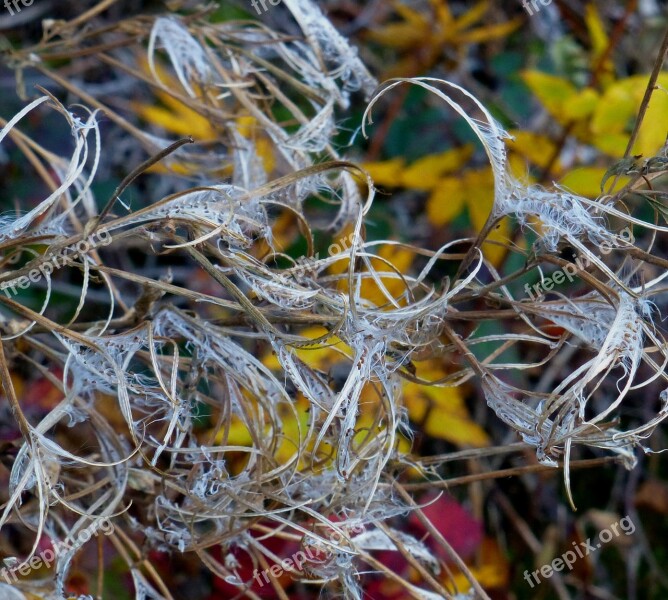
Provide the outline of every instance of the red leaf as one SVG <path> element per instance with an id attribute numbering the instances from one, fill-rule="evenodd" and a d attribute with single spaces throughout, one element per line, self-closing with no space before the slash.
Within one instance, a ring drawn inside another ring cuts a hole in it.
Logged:
<path id="1" fill-rule="evenodd" d="M 473 555 L 483 539 L 483 527 L 481 522 L 477 520 L 460 504 L 453 498 L 444 494 L 434 502 L 435 495 L 431 494 L 422 498 L 419 503 L 422 505 L 429 504 L 422 509 L 423 514 L 461 557 L 465 560 Z M 426 527 L 421 523 L 416 514 L 411 514 L 409 521 L 411 525 L 411 533 L 419 538 L 428 533 Z M 426 541 L 427 545 L 444 561 L 450 561 L 450 557 L 431 535 Z"/>

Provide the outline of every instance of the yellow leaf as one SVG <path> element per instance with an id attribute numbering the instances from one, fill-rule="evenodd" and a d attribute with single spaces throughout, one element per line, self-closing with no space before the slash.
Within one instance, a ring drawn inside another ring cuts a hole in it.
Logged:
<path id="1" fill-rule="evenodd" d="M 622 157 L 642 101 L 648 81 L 648 76 L 642 75 L 621 80 L 608 87 L 597 105 L 591 124 L 594 145 L 611 156 Z M 668 97 L 664 91 L 668 86 L 668 73 L 661 73 L 657 82 L 659 88 L 653 94 L 645 116 L 632 154 L 641 154 L 647 157 L 655 155 L 665 142 L 668 125 Z"/>
<path id="2" fill-rule="evenodd" d="M 617 158 L 621 158 L 624 154 L 628 141 L 629 135 L 624 133 L 607 133 L 595 136 L 594 136 L 591 142 L 594 146 L 609 156 Z"/>
<path id="3" fill-rule="evenodd" d="M 402 22 L 388 24 L 378 29 L 369 30 L 366 35 L 367 39 L 387 47 L 395 48 L 401 50 L 406 50 L 420 45 L 430 33 L 431 27 L 430 23 L 421 12 L 416 11 L 409 7 L 400 3 L 395 3 L 395 10 L 403 20 Z"/>
<path id="4" fill-rule="evenodd" d="M 295 352 L 297 357 L 313 368 L 321 370 L 327 370 L 332 364 L 343 361 L 346 356 L 352 356 L 350 348 L 343 343 L 339 338 L 334 336 L 329 339 L 325 344 L 315 345 L 312 347 L 298 348 Z M 299 333 L 308 340 L 314 340 L 326 335 L 329 331 L 325 328 L 319 326 L 307 327 Z M 281 369 L 280 363 L 276 355 L 272 352 L 264 356 L 262 360 L 263 364 L 268 368 L 273 370 L 277 370 Z"/>
<path id="5" fill-rule="evenodd" d="M 591 130 L 594 135 L 624 131 L 630 118 L 634 115 L 636 108 L 636 103 L 634 99 L 632 91 L 627 85 L 623 85 L 618 82 L 608 88 L 598 103 L 593 115 L 591 126 Z"/>
<path id="6" fill-rule="evenodd" d="M 167 131 L 182 136 L 192 135 L 197 140 L 209 141 L 215 139 L 216 136 L 207 120 L 196 112 L 182 104 L 179 112 L 173 112 L 162 107 L 145 105 L 138 103 L 132 103 L 132 106 L 143 119 L 153 124 L 161 127 Z"/>
<path id="7" fill-rule="evenodd" d="M 662 90 L 656 90 L 652 96 L 649 105 L 639 132 L 638 138 L 631 152 L 632 155 L 641 154 L 645 157 L 653 157 L 664 144 L 668 135 L 668 95 L 665 88 Z"/>
<path id="8" fill-rule="evenodd" d="M 472 421 L 460 388 L 423 385 L 408 381 L 403 384 L 404 401 L 410 418 L 415 423 L 423 426 L 426 433 L 433 437 L 446 440 L 458 445 L 480 447 L 488 446 L 490 441 L 484 429 Z M 422 364 L 415 365 L 419 370 L 419 376 L 428 381 L 436 381 L 444 377 L 445 373 L 441 368 L 434 368 L 431 363 L 426 365 Z"/>
<path id="9" fill-rule="evenodd" d="M 514 139 L 507 142 L 509 149 L 520 154 L 533 164 L 542 168 L 546 167 L 556 151 L 556 144 L 548 137 L 543 135 L 525 131 L 516 130 L 510 132 Z M 557 171 L 561 171 L 561 165 L 556 162 L 553 170 Z"/>
<path id="10" fill-rule="evenodd" d="M 404 19 L 405 21 L 413 26 L 417 27 L 424 24 L 429 24 L 423 13 L 412 8 L 400 1 L 397 1 L 393 3 L 394 8 L 398 15 Z"/>
<path id="11" fill-rule="evenodd" d="M 268 137 L 258 125 L 257 118 L 250 116 L 241 116 L 236 119 L 237 128 L 240 134 L 247 139 L 253 141 L 257 155 L 261 158 L 265 172 L 268 174 L 274 171 L 276 163 L 272 143 Z"/>
<path id="12" fill-rule="evenodd" d="M 363 164 L 363 168 L 369 173 L 376 185 L 391 187 L 400 187 L 402 182 L 402 174 L 405 164 L 404 158 L 396 158 L 389 160 Z"/>
<path id="13" fill-rule="evenodd" d="M 593 88 L 585 88 L 573 97 L 564 105 L 563 109 L 565 118 L 572 120 L 580 120 L 589 117 L 595 109 L 599 100 L 599 95 Z"/>
<path id="14" fill-rule="evenodd" d="M 398 246 L 385 244 L 377 252 L 378 256 L 385 259 L 395 267 L 396 271 L 383 261 L 376 258 L 371 260 L 371 264 L 379 276 L 382 285 L 392 298 L 399 298 L 406 290 L 406 283 L 398 276 L 408 271 L 414 259 L 414 254 L 409 250 Z M 389 303 L 387 296 L 372 277 L 368 277 L 363 280 L 360 293 L 363 298 L 372 302 L 378 307 Z M 390 276 L 382 276 L 385 272 Z"/>
<path id="15" fill-rule="evenodd" d="M 505 37 L 517 29 L 524 22 L 520 17 L 513 20 L 484 27 L 479 28 L 469 32 L 460 34 L 456 36 L 456 41 L 461 44 L 474 44 Z"/>
<path id="16" fill-rule="evenodd" d="M 484 170 L 468 171 L 464 176 L 464 184 L 466 191 L 466 200 L 472 224 L 477 232 L 481 231 L 491 212 L 494 199 L 494 181 L 492 172 L 489 168 Z M 502 246 L 497 244 L 485 243 L 482 249 L 484 254 L 493 264 L 498 266 L 506 254 L 506 249 Z M 508 219 L 503 219 L 487 238 L 488 242 L 494 242 L 507 243 L 510 232 L 510 227 Z"/>
<path id="17" fill-rule="evenodd" d="M 430 4 L 431 4 L 436 16 L 436 20 L 444 31 L 448 31 L 455 28 L 454 22 L 455 20 L 448 4 L 447 0 L 430 0 Z"/>
<path id="18" fill-rule="evenodd" d="M 156 96 L 158 100 L 164 107 L 132 102 L 132 106 L 145 120 L 162 127 L 167 131 L 184 136 L 191 135 L 197 140 L 209 141 L 216 139 L 217 135 L 210 122 L 207 118 L 191 108 L 170 94 L 158 89 Z M 154 67 L 159 80 L 170 90 L 182 90 L 181 86 L 177 79 L 157 63 Z M 142 61 L 141 67 L 144 72 L 149 73 L 150 71 L 147 61 Z"/>
<path id="19" fill-rule="evenodd" d="M 215 443 L 219 445 L 224 444 L 230 446 L 250 446 L 253 442 L 252 437 L 248 429 L 239 416 L 232 415 L 227 438 L 224 437 L 225 431 L 225 427 L 222 427 L 216 434 L 215 439 Z"/>
<path id="20" fill-rule="evenodd" d="M 528 171 L 526 162 L 518 153 L 510 153 L 508 157 L 508 168 L 510 173 L 519 181 L 527 185 L 533 182 L 529 172 Z M 557 161 L 551 172 L 558 172 L 561 168 L 561 163 Z"/>
<path id="21" fill-rule="evenodd" d="M 560 184 L 567 189 L 579 195 L 595 199 L 601 195 L 600 185 L 606 173 L 607 169 L 598 167 L 582 167 L 570 170 L 561 180 Z M 620 177 L 616 189 L 620 189 L 628 181 L 628 177 Z"/>
<path id="22" fill-rule="evenodd" d="M 510 566 L 504 554 L 494 539 L 486 537 L 482 543 L 477 564 L 472 564 L 468 565 L 472 575 L 479 582 L 481 586 L 487 590 L 500 589 L 507 589 L 509 582 Z M 458 589 L 462 591 L 470 589 L 470 583 L 463 573 L 457 573 L 452 577 L 447 577 L 446 582 L 453 585 Z"/>
<path id="23" fill-rule="evenodd" d="M 482 18 L 489 8 L 490 4 L 488 0 L 482 0 L 466 12 L 461 16 L 455 19 L 453 24 L 455 29 L 462 30 L 471 26 L 482 19 Z"/>
<path id="24" fill-rule="evenodd" d="M 295 218 L 293 214 L 287 211 L 284 211 L 276 218 L 272 225 L 272 243 L 275 249 L 286 250 L 294 241 L 297 236 L 297 228 L 295 224 Z"/>
<path id="25" fill-rule="evenodd" d="M 354 232 L 354 225 L 348 224 L 341 229 L 333 238 L 332 243 L 328 248 L 328 254 L 335 256 L 351 246 L 352 240 L 352 236 Z M 338 275 L 347 271 L 349 267 L 349 260 L 346 258 L 341 258 L 335 262 L 328 268 L 328 272 L 333 275 Z M 347 289 L 347 281 L 341 283 L 340 289 Z"/>
<path id="26" fill-rule="evenodd" d="M 15 393 L 18 398 L 22 398 L 25 390 L 25 383 L 22 377 L 12 372 L 10 376 Z"/>
<path id="27" fill-rule="evenodd" d="M 418 46 L 425 39 L 425 35 L 429 35 L 428 29 L 424 28 L 418 28 L 410 24 L 404 23 L 388 24 L 379 30 L 370 30 L 366 36 L 369 40 L 387 47 L 405 50 Z"/>
<path id="28" fill-rule="evenodd" d="M 585 21 L 589 32 L 592 45 L 593 54 L 595 58 L 600 58 L 607 49 L 609 44 L 609 40 L 603 23 L 596 7 L 593 3 L 588 3 L 585 9 Z"/>
<path id="29" fill-rule="evenodd" d="M 281 427 L 282 439 L 277 448 L 274 455 L 279 464 L 284 464 L 294 459 L 308 431 L 309 415 L 308 411 L 309 407 L 309 402 L 300 395 L 291 408 L 283 404 L 279 408 L 279 413 L 281 417 Z"/>
<path id="30" fill-rule="evenodd" d="M 427 201 L 426 207 L 426 211 L 429 222 L 436 227 L 442 226 L 450 221 L 460 214 L 465 204 L 465 191 L 462 180 L 457 177 L 447 177 L 440 180 Z"/>
<path id="31" fill-rule="evenodd" d="M 407 454 L 411 451 L 412 443 L 402 434 L 398 434 L 397 437 L 396 450 L 399 455 Z M 408 469 L 418 477 L 420 472 L 418 469 L 412 469 Z"/>
<path id="32" fill-rule="evenodd" d="M 609 46 L 609 38 L 606 32 L 605 27 L 597 9 L 593 3 L 588 3 L 585 9 L 585 21 L 588 29 L 592 47 L 592 68 L 598 69 L 598 77 L 604 88 L 614 81 L 614 65 L 610 57 L 606 58 L 604 64 L 599 66 L 600 59 L 603 57 Z"/>
<path id="33" fill-rule="evenodd" d="M 429 190 L 434 188 L 438 184 L 439 180 L 444 174 L 453 172 L 459 169 L 469 161 L 473 153 L 473 145 L 467 145 L 463 147 L 445 151 L 441 153 L 426 156 L 414 162 L 409 166 L 403 169 L 401 173 L 401 182 L 404 187 L 421 190 Z"/>
<path id="34" fill-rule="evenodd" d="M 457 445 L 462 446 L 484 447 L 489 445 L 489 438 L 483 429 L 473 421 L 468 415 L 462 416 L 452 413 L 446 408 L 439 408 L 441 409 L 431 411 L 424 423 L 424 431 L 432 437 L 445 440 Z"/>
<path id="35" fill-rule="evenodd" d="M 372 384 L 366 384 L 361 392 L 359 404 L 359 414 L 355 426 L 356 433 L 353 439 L 354 444 L 359 447 L 371 437 L 375 437 L 378 432 L 383 430 L 378 428 L 381 423 L 382 415 L 384 411 L 382 407 L 382 401 L 377 388 Z"/>
<path id="36" fill-rule="evenodd" d="M 479 425 L 472 421 L 457 388 L 438 388 L 426 386 L 416 386 L 422 391 L 406 390 L 407 385 L 404 389 L 405 404 L 410 418 L 417 424 L 422 426 L 427 434 L 435 438 L 445 440 L 460 446 L 484 447 L 489 445 L 490 441 L 485 431 Z M 427 390 L 438 390 L 433 393 Z"/>
<path id="37" fill-rule="evenodd" d="M 576 96 L 578 92 L 574 85 L 566 79 L 538 71 L 529 70 L 522 73 L 522 78 L 524 82 L 530 89 L 549 113 L 563 123 L 567 122 L 566 111 L 566 106 L 572 98 Z"/>
<path id="38" fill-rule="evenodd" d="M 402 56 L 392 62 L 392 66 L 386 71 L 386 76 L 402 76 L 411 75 L 427 70 L 439 61 L 445 45 L 459 46 L 472 43 L 478 43 L 506 36 L 521 25 L 522 19 L 517 18 L 510 22 L 498 23 L 471 29 L 476 23 L 481 21 L 491 5 L 489 0 L 480 1 L 472 8 L 454 18 L 446 0 L 429 0 L 432 12 L 426 14 L 409 7 L 403 0 L 391 2 L 395 11 L 401 20 L 366 34 L 367 39 L 390 48 L 396 48 Z"/>
<path id="39" fill-rule="evenodd" d="M 511 226 L 508 219 L 504 218 L 501 222 L 497 224 L 487 237 L 487 241 L 482 245 L 483 254 L 493 265 L 498 267 L 506 256 L 511 233 Z"/>
<path id="40" fill-rule="evenodd" d="M 444 37 L 449 41 L 457 44 L 478 43 L 500 38 L 507 36 L 521 25 L 522 19 L 516 18 L 511 21 L 480 27 L 472 30 L 466 31 L 465 30 L 481 20 L 490 7 L 490 1 L 483 0 L 459 17 L 450 25 L 442 28 L 445 33 Z"/>

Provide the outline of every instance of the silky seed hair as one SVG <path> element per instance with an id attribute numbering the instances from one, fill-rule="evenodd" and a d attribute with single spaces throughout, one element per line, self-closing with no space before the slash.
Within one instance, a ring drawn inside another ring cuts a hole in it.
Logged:
<path id="1" fill-rule="evenodd" d="M 637 450 L 651 451 L 647 438 L 668 413 L 665 369 L 668 359 L 660 322 L 668 296 L 660 278 L 639 282 L 639 269 L 657 263 L 647 240 L 667 229 L 632 215 L 626 195 L 589 200 L 558 188 L 521 184 L 508 173 L 504 131 L 481 102 L 459 84 L 431 78 L 395 80 L 379 88 L 356 51 L 310 0 L 283 0 L 302 34 L 299 38 L 252 23 L 211 23 L 203 16 L 145 17 L 100 29 L 87 21 L 76 25 L 77 38 L 93 47 L 114 43 L 124 50 L 88 55 L 149 102 L 181 102 L 207 122 L 212 140 L 205 152 L 186 144 L 164 154 L 174 138 L 79 82 L 63 78 L 47 59 L 51 52 L 72 52 L 66 40 L 48 36 L 34 47 L 13 51 L 13 64 L 39 71 L 86 107 L 67 107 L 51 95 L 39 95 L 1 127 L 0 144 L 20 139 L 28 165 L 38 164 L 50 192 L 29 212 L 0 218 L 0 237 L 5 259 L 0 284 L 13 283 L 67 248 L 104 230 L 110 241 L 44 279 L 45 299 L 38 309 L 0 293 L 3 383 L 23 439 L 9 478 L 9 495 L 0 515 L 0 525 L 21 524 L 31 532 L 33 556 L 43 536 L 60 542 L 107 518 L 117 530 L 110 542 L 131 572 L 137 598 L 169 598 L 158 573 L 136 566 L 143 551 L 134 538 L 159 551 L 196 553 L 212 574 L 245 589 L 237 570 L 239 552 L 249 556 L 254 567 L 276 558 L 264 540 L 273 535 L 317 550 L 324 559 L 307 564 L 306 576 L 353 598 L 362 598 L 361 576 L 370 567 L 394 575 L 369 552 L 401 549 L 435 576 L 444 568 L 424 540 L 393 528 L 392 519 L 420 510 L 401 476 L 409 470 L 427 489 L 446 486 L 440 467 L 448 458 L 414 456 L 403 383 L 445 387 L 472 386 L 502 424 L 549 468 L 563 465 L 568 494 L 571 455 L 584 446 L 633 466 Z M 356 95 L 370 99 L 362 126 L 369 136 L 371 110 L 381 98 L 403 85 L 419 85 L 468 123 L 482 144 L 494 175 L 494 201 L 487 224 L 475 240 L 451 240 L 435 251 L 406 240 L 366 240 L 367 215 L 376 198 L 370 176 L 334 146 L 333 137 Z M 96 198 L 91 185 L 112 154 L 99 130 L 102 113 L 127 141 L 160 158 L 138 173 L 149 182 L 134 204 L 122 187 L 111 199 Z M 577 282 L 543 298 L 523 297 L 523 276 L 555 268 L 555 252 L 566 243 L 589 259 Z M 7 373 L 20 365 L 34 369 L 62 392 L 62 400 L 39 422 L 29 421 Z M 512 219 L 520 240 L 532 229 L 538 240 L 530 250 L 508 241 L 506 250 L 524 258 L 525 269 L 499 272 L 486 256 L 490 232 L 501 219 Z M 45 148 L 22 131 L 22 120 L 33 112 L 68 123 L 72 142 L 68 156 Z M 287 214 L 297 222 L 308 252 L 282 268 L 280 218 Z M 46 597 L 62 598 L 72 562 L 83 546 L 75 545 L 57 559 L 53 578 L 44 584 Z M 658 409 L 645 422 L 621 418 L 634 393 L 656 394 Z M 77 309 L 65 319 L 50 298 L 75 272 Z M 469 596 L 400 582 L 412 597 L 462 599 Z M 347 237 L 336 254 L 315 253 L 317 243 L 343 231 Z M 414 365 L 428 362 L 448 366 L 441 380 L 424 380 Z M 411 252 L 420 259 L 401 269 L 381 249 Z M 151 258 L 151 270 L 127 269 L 128 249 Z M 613 219 L 637 229 L 638 244 L 619 237 Z M 8 260 L 38 244 L 46 247 L 26 265 Z M 308 353 L 326 352 L 338 361 L 326 372 Z M 206 409 L 215 427 L 204 434 L 196 421 Z M 307 208 L 314 199 L 332 208 L 316 218 Z M 555 367 L 575 355 L 580 362 L 564 376 Z M 450 279 L 438 275 L 444 265 L 459 268 Z M 132 500 L 140 493 L 145 511 L 131 511 Z M 502 445 L 487 452 L 503 454 L 514 450 Z M 538 370 L 544 375 L 536 384 L 527 375 Z M 476 597 L 488 597 L 471 578 Z M 436 540 L 454 561 L 451 547 Z"/>

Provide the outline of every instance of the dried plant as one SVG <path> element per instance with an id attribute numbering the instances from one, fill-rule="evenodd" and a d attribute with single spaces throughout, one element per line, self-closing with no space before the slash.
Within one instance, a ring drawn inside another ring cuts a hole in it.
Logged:
<path id="1" fill-rule="evenodd" d="M 0 229 L 3 264 L 0 285 L 18 287 L 41 272 L 45 291 L 41 307 L 31 309 L 24 297 L 2 297 L 1 381 L 24 440 L 12 465 L 9 493 L 0 516 L 0 527 L 12 522 L 32 532 L 34 554 L 41 538 L 71 539 L 98 519 L 111 518 L 116 529 L 109 539 L 132 573 L 138 599 L 172 597 L 137 545 L 138 534 L 153 548 L 196 553 L 209 569 L 250 597 L 258 597 L 238 575 L 233 551 L 243 550 L 260 569 L 274 556 L 264 541 L 275 535 L 316 551 L 320 560 L 308 564 L 310 577 L 323 585 L 335 583 L 348 598 L 361 598 L 358 571 L 372 568 L 398 580 L 371 552 L 397 548 L 420 567 L 431 590 L 398 578 L 409 598 L 466 598 L 433 579 L 440 567 L 424 543 L 387 525 L 391 518 L 419 508 L 406 490 L 445 486 L 435 466 L 448 458 L 416 457 L 398 450 L 398 438 L 412 436 L 400 390 L 403 378 L 427 385 L 458 386 L 474 379 L 497 417 L 515 432 L 547 468 L 563 465 L 567 487 L 574 446 L 590 446 L 634 464 L 634 452 L 668 414 L 668 396 L 650 421 L 622 426 L 617 416 L 628 393 L 665 382 L 666 342 L 657 323 L 667 297 L 662 275 L 643 281 L 646 266 L 666 269 L 666 261 L 651 252 L 667 228 L 657 222 L 665 195 L 650 184 L 666 173 L 665 153 L 651 160 L 622 190 L 591 201 L 563 190 L 528 187 L 507 174 L 503 130 L 475 97 L 454 83 L 425 78 L 393 81 L 376 93 L 370 105 L 399 85 L 421 85 L 467 120 L 486 151 L 494 173 L 496 196 L 488 224 L 476 240 L 453 240 L 435 251 L 392 240 L 366 240 L 364 220 L 375 197 L 371 179 L 336 150 L 337 111 L 346 109 L 354 92 L 371 96 L 377 84 L 352 49 L 311 1 L 283 0 L 304 34 L 298 40 L 255 23 L 211 23 L 204 13 L 136 18 L 100 27 L 95 8 L 73 22 L 52 22 L 39 45 L 8 52 L 21 84 L 25 72 L 36 70 L 82 104 L 68 106 L 45 90 L 2 126 L 0 143 L 13 142 L 50 193 L 27 214 L 3 216 Z M 189 139 L 175 142 L 143 121 L 128 97 L 185 107 L 209 126 L 210 139 L 192 146 Z M 581 284 L 546 302 L 521 296 L 529 272 L 568 265 L 556 252 L 566 244 L 590 258 L 591 269 L 580 273 Z M 30 422 L 14 389 L 11 372 L 21 366 L 36 370 L 62 390 L 63 400 L 40 422 Z M 533 232 L 537 239 L 530 249 L 509 242 L 507 251 L 524 256 L 524 268 L 500 274 L 483 253 L 498 220 L 513 218 L 519 236 Z M 70 127 L 73 151 L 62 157 L 21 131 L 22 118 L 49 110 Z M 152 156 L 128 175 L 100 211 L 92 187 L 96 171 L 124 164 L 113 153 L 132 146 Z M 296 219 L 308 248 L 308 268 L 291 264 L 275 240 L 280 214 Z M 339 353 L 346 369 L 339 383 L 308 363 L 297 350 L 319 348 Z M 584 357 L 563 380 L 522 388 L 525 371 L 569 360 Z M 55 579 L 32 584 L 32 590 L 62 598 L 69 565 L 81 548 L 75 546 L 58 558 Z M 65 319 L 52 297 L 70 276 L 80 283 L 75 314 Z M 44 267 L 56 256 L 95 236 L 110 236 L 109 244 L 70 258 L 56 271 Z M 325 235 L 349 227 L 351 244 L 336 255 L 312 257 Z M 424 381 L 414 373 L 413 362 L 445 359 L 452 367 L 444 381 Z M 406 248 L 423 260 L 405 273 L 377 250 L 387 245 Z M 95 68 L 129 94 L 107 96 L 86 81 Z M 374 390 L 373 425 L 359 425 L 360 402 L 366 390 Z M 130 208 L 124 193 L 140 177 L 146 181 L 141 208 Z M 127 252 L 153 257 L 151 273 L 128 268 Z M 196 428 L 197 412 L 204 405 L 216 424 L 215 437 Z M 644 197 L 654 202 L 657 219 L 649 223 L 633 215 Z M 100 126 L 108 119 L 119 129 L 117 149 L 107 147 Z M 240 422 L 249 439 L 243 444 L 229 442 L 231 424 Z M 470 323 L 498 322 L 498 333 L 480 336 Z M 433 273 L 443 263 L 458 266 L 456 277 L 442 280 Z M 620 224 L 637 227 L 637 246 L 619 235 Z M 526 363 L 504 362 L 504 353 L 520 347 Z M 383 301 L 373 302 L 362 291 L 369 283 L 377 286 Z M 402 474 L 409 468 L 425 477 L 421 483 L 408 483 Z M 314 340 L 304 330 L 316 324 L 326 331 Z M 206 286 L 192 286 L 192 272 L 207 276 Z M 503 454 L 518 449 L 513 445 L 480 452 Z M 472 577 L 473 597 L 488 598 Z M 277 369 L 261 359 L 275 352 Z M 224 561 L 215 560 L 209 550 L 220 547 Z M 276 597 L 287 597 L 272 575 Z M 109 422 L 113 412 L 122 414 L 122 424 Z M 602 257 L 604 244 L 617 249 Z"/>

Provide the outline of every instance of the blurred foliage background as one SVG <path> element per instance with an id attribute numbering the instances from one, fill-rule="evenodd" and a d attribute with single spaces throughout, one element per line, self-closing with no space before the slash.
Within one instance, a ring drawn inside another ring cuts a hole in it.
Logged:
<path id="1" fill-rule="evenodd" d="M 318 3 L 359 50 L 360 56 L 377 78 L 428 76 L 452 80 L 472 92 L 513 136 L 509 164 L 516 178 L 550 187 L 557 184 L 591 199 L 627 182 L 624 176 L 648 158 L 665 156 L 668 127 L 668 73 L 662 72 L 629 158 L 622 160 L 668 23 L 664 0 L 599 1 L 554 0 L 547 5 L 537 3 L 441 0 L 328 0 Z M 430 490 L 419 497 L 431 522 L 465 560 L 492 599 L 664 599 L 668 593 L 668 468 L 662 454 L 642 458 L 633 472 L 611 464 L 572 473 L 576 513 L 567 504 L 560 472 L 520 473 L 486 480 L 476 458 L 445 464 L 439 475 L 453 480 L 442 498 Z M 381 192 L 369 215 L 368 239 L 388 238 L 436 249 L 450 240 L 473 236 L 483 227 L 491 208 L 494 184 L 490 168 L 471 131 L 422 88 L 404 85 L 379 101 L 368 140 L 359 130 L 366 103 L 359 93 L 339 123 L 336 149 L 364 165 Z M 472 384 L 453 388 L 427 388 L 406 380 L 403 392 L 415 438 L 401 442 L 417 456 L 446 455 L 515 441 L 489 411 L 480 392 Z M 165 94 L 154 100 L 123 95 L 99 70 L 99 94 L 106 84 L 115 108 L 132 111 L 150 130 L 173 136 L 191 135 L 199 141 L 216 139 L 209 120 Z M 189 600 L 234 598 L 235 588 L 204 570 L 197 555 L 171 555 L 153 550 L 145 554 L 176 597 Z M 0 42 L 21 47 L 40 41 L 44 19 L 75 19 L 94 3 L 39 0 L 12 16 L 0 6 Z M 633 536 L 621 537 L 576 563 L 573 569 L 532 589 L 522 577 L 628 514 L 637 526 Z M 1 210 L 8 212 L 32 206 L 43 193 L 18 165 L 15 147 L 0 149 Z M 0 67 L 0 116 L 7 120 L 23 106 L 22 91 L 32 94 L 36 85 L 54 89 L 49 79 L 27 68 L 17 82 L 13 64 Z M 62 399 L 46 375 L 20 371 L 12 374 L 26 412 L 39 418 Z M 297 31 L 280 4 L 258 14 L 246 0 L 215 3 L 210 20 L 258 20 L 283 31 Z M 115 156 L 94 182 L 96 195 L 107 197 L 131 167 L 145 158 L 140 150 L 118 144 Z M 121 0 L 110 3 L 103 16 L 108 22 L 170 10 L 170 2 Z M 95 594 L 98 568 L 93 556 L 78 556 L 68 584 L 71 594 Z M 133 586 L 119 559 L 104 565 L 104 597 L 119 600 L 133 597 Z M 409 598 L 398 583 L 372 575 L 364 586 L 365 598 L 377 600 Z M 296 257 L 305 252 L 297 220 L 285 217 L 275 232 L 287 254 Z M 488 259 L 499 268 L 510 258 L 505 243 L 529 245 L 527 240 L 513 240 L 506 221 L 491 236 L 503 244 L 485 247 Z M 300 358 L 336 378 L 341 355 L 336 350 L 299 351 Z M 44 128 L 36 114 L 25 125 L 46 147 L 58 146 L 67 129 Z M 16 432 L 7 404 L 3 404 L 0 431 L 4 454 L 10 457 Z M 407 270 L 417 256 L 400 246 L 383 246 L 380 255 Z M 449 366 L 444 359 L 414 366 L 421 377 L 434 380 L 448 376 Z M 380 558 L 406 579 L 419 582 L 420 576 L 403 558 L 387 553 Z M 494 458 L 491 463 L 498 471 L 537 462 L 531 451 L 521 451 L 521 464 L 513 455 Z M 281 578 L 288 598 L 317 597 L 285 576 Z M 249 435 L 242 422 L 232 422 L 227 443 L 244 445 Z M 64 285 L 55 292 L 65 314 L 76 306 L 76 297 Z M 13 556 L 22 542 L 2 531 L 0 551 Z M 318 252 L 345 242 L 349 230 L 319 240 Z M 159 183 L 150 176 L 133 188 L 129 201 L 140 205 L 142 190 Z M 423 524 L 411 516 L 399 525 L 419 537 L 428 534 Z M 272 147 L 259 141 L 257 148 L 268 172 L 272 170 Z M 641 398 L 636 405 L 625 405 L 629 417 L 648 411 Z M 203 277 L 195 270 L 190 276 L 193 288 L 206 291 Z M 288 543 L 273 550 L 280 556 L 290 556 L 296 549 Z M 215 424 L 204 412 L 199 427 L 208 433 Z M 260 358 L 274 369 L 277 358 L 267 353 Z M 656 447 L 665 447 L 666 431 L 658 431 Z M 372 299 L 380 293 L 370 284 L 363 294 Z M 113 146 L 114 136 L 108 123 L 102 128 Z M 273 590 L 257 589 L 260 597 L 275 597 Z M 304 334 L 316 338 L 324 332 L 315 327 Z M 438 277 L 452 276 L 455 272 L 444 266 Z M 9 472 L 3 468 L 0 476 L 5 487 Z M 363 405 L 374 406 L 371 390 Z M 467 581 L 459 574 L 455 578 L 464 589 Z M 129 254 L 128 265 L 142 260 Z M 282 449 L 289 456 L 289 438 Z"/>

